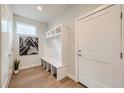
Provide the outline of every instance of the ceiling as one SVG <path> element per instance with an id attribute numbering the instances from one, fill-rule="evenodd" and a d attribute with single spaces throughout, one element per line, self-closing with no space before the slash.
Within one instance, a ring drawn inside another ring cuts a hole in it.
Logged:
<path id="1" fill-rule="evenodd" d="M 71 5 L 65 4 L 39 4 L 41 5 L 35 4 L 12 4 L 11 6 L 14 13 L 15 14 L 26 17 L 34 19 L 40 21 L 48 23 L 55 19 L 57 17 L 65 12 Z M 36 6 L 37 7 L 38 6 L 42 6 L 42 11 L 37 10 Z"/>

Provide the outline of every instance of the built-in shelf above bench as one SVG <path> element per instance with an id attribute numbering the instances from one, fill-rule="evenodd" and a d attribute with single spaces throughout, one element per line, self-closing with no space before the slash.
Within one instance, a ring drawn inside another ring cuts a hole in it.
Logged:
<path id="1" fill-rule="evenodd" d="M 53 37 L 55 37 L 62 34 L 61 31 L 62 33 L 62 26 L 64 25 L 60 25 L 56 27 L 51 30 L 48 31 L 44 33 L 44 38 L 47 39 Z"/>

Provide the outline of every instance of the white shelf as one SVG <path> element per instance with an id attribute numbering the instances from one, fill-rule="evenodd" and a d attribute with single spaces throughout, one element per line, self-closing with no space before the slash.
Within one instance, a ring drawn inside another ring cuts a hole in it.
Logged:
<path id="1" fill-rule="evenodd" d="M 54 37 L 61 35 L 61 33 L 54 33 L 56 34 L 51 34 L 44 37 L 44 39 L 46 39 Z"/>
<path id="2" fill-rule="evenodd" d="M 61 35 L 61 29 L 62 25 L 58 26 L 49 31 L 45 32 L 44 35 L 44 39 L 46 39 L 58 36 L 59 35 Z"/>

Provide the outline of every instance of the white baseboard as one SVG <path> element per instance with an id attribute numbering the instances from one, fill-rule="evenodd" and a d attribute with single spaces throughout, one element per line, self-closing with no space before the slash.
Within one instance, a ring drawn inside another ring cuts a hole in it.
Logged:
<path id="1" fill-rule="evenodd" d="M 34 67 L 39 66 L 42 64 L 40 63 L 36 63 L 38 64 L 34 64 L 23 66 L 22 66 L 19 68 L 20 70 L 30 68 Z"/>
<path id="2" fill-rule="evenodd" d="M 13 71 L 12 69 L 9 73 L 9 74 L 8 78 L 2 86 L 2 88 L 8 88 L 10 82 L 13 72 Z M 26 66 L 24 66 L 20 67 L 20 70 L 30 68 L 34 67 L 39 66 L 42 64 L 40 63 L 36 64 L 34 64 Z"/>
<path id="3" fill-rule="evenodd" d="M 67 76 L 73 80 L 76 81 L 76 77 L 72 74 L 68 72 Z"/>
<path id="4" fill-rule="evenodd" d="M 3 88 L 8 88 L 10 82 L 13 72 L 13 71 L 12 69 L 9 73 L 8 79 L 6 80 L 2 87 Z"/>

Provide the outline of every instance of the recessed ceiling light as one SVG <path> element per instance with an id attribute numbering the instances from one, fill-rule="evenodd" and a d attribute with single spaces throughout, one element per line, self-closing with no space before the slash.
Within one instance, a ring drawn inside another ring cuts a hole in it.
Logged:
<path id="1" fill-rule="evenodd" d="M 42 9 L 42 7 L 41 6 L 37 6 L 37 9 L 41 11 Z"/>

